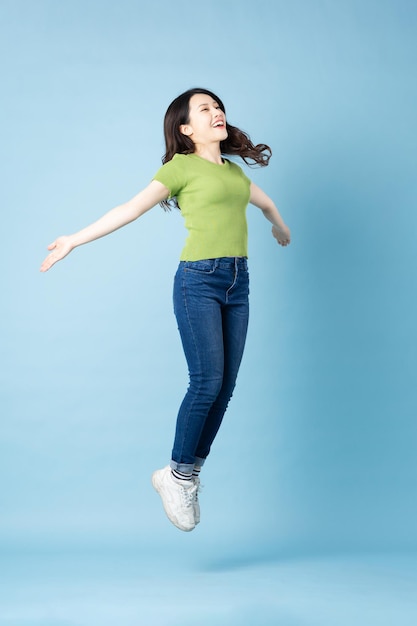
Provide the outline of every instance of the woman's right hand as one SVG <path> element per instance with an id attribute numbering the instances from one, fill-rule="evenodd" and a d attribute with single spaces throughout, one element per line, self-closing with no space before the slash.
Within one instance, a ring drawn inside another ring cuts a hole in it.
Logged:
<path id="1" fill-rule="evenodd" d="M 47 249 L 51 251 L 49 255 L 45 259 L 42 264 L 40 270 L 41 272 L 45 272 L 49 270 L 55 263 L 62 259 L 66 256 L 73 250 L 74 246 L 71 242 L 71 237 L 67 236 L 61 236 L 56 239 L 53 243 L 49 244 Z"/>
<path id="2" fill-rule="evenodd" d="M 133 221 L 157 204 L 169 197 L 169 190 L 159 181 L 153 180 L 148 186 L 127 202 L 117 206 L 109 211 L 95 222 L 70 236 L 61 236 L 47 247 L 51 252 L 46 258 L 40 268 L 42 272 L 46 272 L 58 261 L 62 259 L 67 255 L 76 247 L 87 243 L 109 234 Z"/>

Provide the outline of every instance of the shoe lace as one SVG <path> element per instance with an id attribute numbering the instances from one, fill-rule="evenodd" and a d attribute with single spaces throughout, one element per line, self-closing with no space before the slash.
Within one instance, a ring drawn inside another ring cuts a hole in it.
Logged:
<path id="1" fill-rule="evenodd" d="M 201 492 L 203 488 L 203 484 L 202 486 L 199 479 L 197 479 L 194 484 L 195 484 L 194 502 L 197 504 L 198 504 L 198 496 L 199 492 Z"/>
<path id="2" fill-rule="evenodd" d="M 197 487 L 194 485 L 190 487 L 185 487 L 181 485 L 180 488 L 180 494 L 182 505 L 186 508 L 191 507 L 196 499 Z"/>

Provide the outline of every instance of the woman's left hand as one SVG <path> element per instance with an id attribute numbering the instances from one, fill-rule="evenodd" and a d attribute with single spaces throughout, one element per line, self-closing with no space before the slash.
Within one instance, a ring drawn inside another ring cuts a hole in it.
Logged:
<path id="1" fill-rule="evenodd" d="M 272 233 L 274 237 L 277 241 L 279 245 L 284 246 L 284 247 L 290 244 L 291 240 L 291 237 L 289 228 L 285 226 L 282 228 L 278 228 L 275 224 L 272 228 Z"/>

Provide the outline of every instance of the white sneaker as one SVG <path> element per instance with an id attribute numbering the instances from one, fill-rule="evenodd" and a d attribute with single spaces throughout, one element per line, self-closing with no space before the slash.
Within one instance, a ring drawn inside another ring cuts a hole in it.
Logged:
<path id="1" fill-rule="evenodd" d="M 200 506 L 198 498 L 198 494 L 201 489 L 200 482 L 200 478 L 194 475 L 193 480 L 194 484 L 196 487 L 193 504 L 194 514 L 195 525 L 199 524 L 200 522 Z"/>
<path id="2" fill-rule="evenodd" d="M 165 468 L 155 471 L 152 476 L 152 484 L 161 497 L 164 509 L 171 522 L 179 529 L 187 532 L 193 530 L 195 526 L 194 509 L 197 487 L 193 481 L 182 481 L 175 479 L 172 475 L 170 465 Z"/>

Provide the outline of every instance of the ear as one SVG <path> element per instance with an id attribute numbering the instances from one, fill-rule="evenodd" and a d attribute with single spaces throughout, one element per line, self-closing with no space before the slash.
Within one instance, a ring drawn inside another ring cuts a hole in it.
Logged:
<path id="1" fill-rule="evenodd" d="M 181 133 L 187 136 L 190 136 L 193 132 L 191 126 L 187 125 L 180 125 L 180 127 L 179 128 Z"/>

